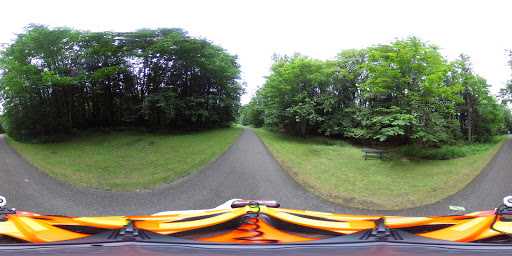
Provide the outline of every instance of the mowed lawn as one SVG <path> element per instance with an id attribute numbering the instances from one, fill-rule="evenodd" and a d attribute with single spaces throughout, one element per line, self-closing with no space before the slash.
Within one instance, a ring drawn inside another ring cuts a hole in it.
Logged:
<path id="1" fill-rule="evenodd" d="M 392 210 L 410 208 L 435 202 L 455 193 L 468 184 L 486 165 L 507 139 L 507 135 L 500 137 L 500 141 L 482 152 L 474 155 L 450 160 L 412 160 L 392 154 L 389 160 L 365 160 L 361 148 L 339 145 L 329 145 L 286 135 L 274 130 L 254 129 L 286 171 L 300 184 L 317 195 L 332 202 L 348 206 L 365 209 L 384 210 Z"/>
<path id="2" fill-rule="evenodd" d="M 28 144 L 20 143 L 8 138 L 9 143 L 22 155 L 32 163 L 49 174 L 56 177 L 84 187 L 108 190 L 118 190 L 125 191 L 151 188 L 171 182 L 194 172 L 214 159 L 222 153 L 238 138 L 242 130 L 240 126 L 220 129 L 180 134 L 161 134 L 127 131 L 96 134 L 81 137 L 71 141 L 47 144 Z"/>

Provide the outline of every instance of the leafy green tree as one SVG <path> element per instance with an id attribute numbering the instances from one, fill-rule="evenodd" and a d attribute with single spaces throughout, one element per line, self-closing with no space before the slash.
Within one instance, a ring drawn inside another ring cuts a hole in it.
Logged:
<path id="1" fill-rule="evenodd" d="M 424 42 L 414 36 L 388 44 L 359 50 L 343 50 L 334 60 L 322 61 L 312 59 L 296 54 L 292 56 L 274 56 L 274 62 L 271 68 L 272 73 L 244 110 L 247 122 L 258 126 L 264 125 L 277 127 L 296 132 L 300 136 L 304 136 L 308 133 L 317 133 L 327 136 L 337 136 L 361 142 L 382 142 L 400 144 L 408 143 L 428 147 L 434 147 L 464 139 L 471 141 L 486 141 L 493 135 L 508 131 L 512 122 L 512 115 L 506 106 L 498 104 L 495 98 L 489 94 L 488 85 L 485 79 L 473 73 L 469 57 L 464 55 L 452 63 L 448 63 L 440 54 L 437 47 Z"/>
<path id="2" fill-rule="evenodd" d="M 325 71 L 323 62 L 296 54 L 291 57 L 285 56 L 281 57 L 274 55 L 274 63 L 271 68 L 272 74 L 268 77 L 264 86 L 261 90 L 263 101 L 265 108 L 265 124 L 278 126 L 296 131 L 298 135 L 304 137 L 308 132 L 311 126 L 315 125 L 322 121 L 322 117 L 317 112 L 317 102 L 321 88 L 325 88 L 328 76 Z"/>
<path id="3" fill-rule="evenodd" d="M 480 100 L 480 105 L 475 114 L 475 132 L 474 137 L 476 141 L 481 142 L 485 142 L 489 141 L 492 136 L 498 135 L 501 130 L 503 130 L 504 122 L 504 113 L 502 108 L 495 98 L 491 96 L 488 96 Z"/>
<path id="4" fill-rule="evenodd" d="M 368 76 L 367 80 L 362 86 L 361 98 L 365 100 L 366 107 L 371 108 L 373 116 L 365 125 L 378 128 L 373 138 L 383 141 L 393 138 L 406 141 L 411 140 L 424 145 L 431 145 L 445 142 L 453 137 L 450 133 L 456 123 L 452 121 L 454 103 L 463 101 L 457 93 L 462 89 L 460 85 L 446 86 L 444 80 L 449 71 L 449 66 L 439 53 L 437 47 L 422 42 L 417 38 L 411 37 L 406 40 L 398 40 L 390 45 L 384 45 L 373 48 L 369 54 L 365 68 Z M 439 138 L 438 134 L 447 134 L 449 137 Z"/>
<path id="5" fill-rule="evenodd" d="M 496 135 L 502 130 L 504 130 L 506 113 L 494 97 L 490 95 L 489 88 L 490 86 L 484 78 L 473 73 L 469 56 L 461 54 L 458 60 L 453 63 L 454 68 L 452 74 L 452 78 L 451 82 L 459 83 L 464 89 L 460 93 L 464 101 L 456 104 L 455 109 L 458 114 L 457 116 L 460 125 L 460 129 L 466 137 L 468 142 L 477 141 L 485 141 L 489 140 L 491 136 Z"/>
<path id="6" fill-rule="evenodd" d="M 504 122 L 502 127 L 501 128 L 500 133 L 503 134 L 510 133 L 512 130 L 512 112 L 509 107 L 505 104 L 500 104 L 502 111 L 504 119 Z"/>
<path id="7" fill-rule="evenodd" d="M 260 90 L 258 91 L 257 91 L 255 96 L 253 96 L 251 100 L 246 106 L 247 111 L 246 118 L 246 123 L 254 125 L 254 127 L 259 128 L 264 126 L 265 124 L 265 108 L 263 105 L 263 99 L 261 94 L 261 90 Z"/>
<path id="8" fill-rule="evenodd" d="M 368 52 L 366 49 L 360 50 L 351 49 L 340 52 L 334 61 L 327 61 L 325 64 L 326 73 L 329 74 L 328 83 L 325 83 L 326 87 L 322 88 L 320 93 L 318 102 L 323 120 L 320 125 L 319 131 L 328 136 L 333 135 L 338 135 L 348 137 L 360 138 L 364 137 L 367 133 L 361 135 L 361 120 L 357 117 L 362 114 L 362 104 L 359 98 L 357 97 L 360 91 L 360 87 L 366 80 L 366 73 L 363 66 L 366 62 Z"/>
<path id="9" fill-rule="evenodd" d="M 2 69 L 1 84 L 5 110 L 6 128 L 13 138 L 20 139 L 35 137 L 47 136 L 55 132 L 67 132 L 70 128 L 68 112 L 61 107 L 68 104 L 68 99 L 62 95 L 66 86 L 72 79 L 65 76 L 72 73 L 72 59 L 64 53 L 72 53 L 75 46 L 76 33 L 69 29 L 60 29 L 53 31 L 44 26 L 32 25 L 28 33 L 20 35 L 15 43 L 2 52 L 2 57 L 0 61 L 0 68 Z M 54 83 L 50 83 L 45 77 L 51 76 Z M 53 93 L 62 97 L 50 97 Z"/>
<path id="10" fill-rule="evenodd" d="M 68 133 L 75 128 L 115 126 L 145 125 L 150 128 L 192 129 L 225 126 L 235 118 L 243 88 L 240 84 L 240 67 L 235 56 L 228 54 L 224 49 L 205 40 L 190 37 L 181 29 L 142 30 L 128 33 L 98 32 L 85 32 L 64 28 L 51 29 L 43 25 L 30 25 L 25 34 L 20 34 L 15 42 L 0 53 L 0 97 L 4 100 L 5 128 L 17 140 L 28 140 Z"/>
<path id="11" fill-rule="evenodd" d="M 512 80 L 508 80 L 505 86 L 505 88 L 500 89 L 499 97 L 500 97 L 503 103 L 508 103 L 512 102 Z M 512 50 L 508 50 L 509 59 L 508 64 L 511 69 L 512 69 Z"/>
<path id="12" fill-rule="evenodd" d="M 248 118 L 248 105 L 243 105 L 238 108 L 237 119 L 237 123 L 243 125 L 248 125 L 250 124 Z"/>
<path id="13" fill-rule="evenodd" d="M 3 128 L 3 118 L 1 114 L 0 117 L 0 134 L 4 133 L 5 132 Z"/>
<path id="14" fill-rule="evenodd" d="M 480 99 L 483 97 L 488 96 L 487 83 L 482 77 L 476 76 L 473 72 L 469 56 L 461 54 L 458 60 L 452 62 L 453 68 L 450 82 L 459 84 L 464 88 L 460 93 L 464 101 L 456 104 L 456 112 L 459 113 L 458 118 L 461 129 L 466 136 L 468 142 L 471 142 L 474 135 L 475 134 L 474 127 L 475 118 L 478 113 L 477 109 L 480 105 Z"/>

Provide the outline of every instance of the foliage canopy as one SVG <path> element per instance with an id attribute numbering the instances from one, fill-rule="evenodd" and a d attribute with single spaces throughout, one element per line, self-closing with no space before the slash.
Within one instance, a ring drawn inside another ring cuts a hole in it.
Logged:
<path id="1" fill-rule="evenodd" d="M 247 106 L 244 113 L 246 123 L 278 127 L 303 136 L 310 133 L 341 137 L 359 142 L 403 144 L 413 144 L 429 147 L 455 143 L 462 140 L 473 141 L 486 141 L 492 136 L 512 129 L 511 123 L 505 121 L 510 118 L 510 110 L 504 105 L 500 105 L 494 97 L 489 94 L 487 81 L 472 71 L 470 59 L 465 55 L 450 63 L 441 56 L 436 46 L 423 42 L 414 36 L 403 40 L 397 40 L 387 45 L 381 45 L 359 50 L 344 50 L 333 60 L 321 61 L 297 54 L 290 56 L 274 56 L 274 63 L 271 68 L 271 74 Z"/>
<path id="2" fill-rule="evenodd" d="M 42 25 L 30 25 L 25 33 L 18 35 L 16 41 L 1 52 L 0 63 L 0 95 L 4 102 L 4 127 L 14 139 L 24 140 L 67 133 L 76 128 L 130 125 L 144 125 L 149 128 L 163 128 L 185 129 L 224 126 L 234 120 L 243 89 L 239 82 L 240 76 L 240 67 L 235 56 L 228 54 L 224 49 L 205 40 L 190 37 L 182 29 L 147 29 L 126 33 L 102 32 L 87 32 L 64 28 L 51 29 Z"/>

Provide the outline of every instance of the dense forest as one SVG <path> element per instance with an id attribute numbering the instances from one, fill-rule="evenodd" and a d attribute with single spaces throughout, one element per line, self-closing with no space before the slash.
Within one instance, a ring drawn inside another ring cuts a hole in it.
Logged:
<path id="1" fill-rule="evenodd" d="M 449 62 L 440 54 L 437 47 L 424 42 L 414 36 L 403 40 L 397 40 L 392 43 L 358 50 L 344 50 L 333 60 L 322 61 L 297 54 L 290 56 L 274 56 L 270 75 L 266 78 L 266 82 L 256 93 L 249 104 L 240 109 L 240 122 L 258 127 L 264 126 L 275 127 L 303 136 L 310 134 L 317 134 L 342 138 L 361 143 L 413 144 L 428 147 L 432 147 L 464 141 L 484 142 L 494 135 L 506 133 L 512 129 L 512 114 L 505 101 L 499 102 L 488 90 L 489 85 L 484 78 L 474 73 L 469 56 L 461 54 L 455 61 Z"/>
<path id="2" fill-rule="evenodd" d="M 74 129 L 120 126 L 144 126 L 149 128 L 192 129 L 225 126 L 234 120 L 243 90 L 240 84 L 240 67 L 235 56 L 230 55 L 222 48 L 206 40 L 189 37 L 182 29 L 148 29 L 125 33 L 80 31 L 67 28 L 49 28 L 43 25 L 30 25 L 24 33 L 18 35 L 16 40 L 0 53 L 0 96 L 3 102 L 3 128 L 16 140 L 31 140 L 69 133 Z"/>
<path id="3" fill-rule="evenodd" d="M 190 37 L 183 29 L 146 29 L 128 33 L 82 31 L 66 28 L 52 28 L 42 25 L 31 25 L 0 53 L 0 95 L 3 107 L 0 127 L 17 140 L 44 140 L 60 134 L 67 134 L 75 129 L 124 126 L 142 126 L 147 128 L 190 129 L 220 127 L 228 125 L 238 114 L 240 122 L 258 127 L 275 127 L 303 136 L 311 134 L 341 138 L 361 143 L 413 144 L 430 147 L 466 141 L 486 142 L 491 136 L 512 131 L 512 114 L 506 103 L 511 100 L 512 88 L 510 84 L 502 91 L 501 103 L 491 95 L 487 81 L 473 71 L 470 57 L 462 54 L 456 60 L 449 62 L 440 54 L 437 47 L 413 37 L 363 49 L 344 50 L 331 60 L 319 60 L 296 54 L 289 56 L 274 55 L 271 73 L 248 105 L 240 106 L 240 97 L 244 90 L 240 83 L 240 67 L 235 56 L 206 40 Z"/>

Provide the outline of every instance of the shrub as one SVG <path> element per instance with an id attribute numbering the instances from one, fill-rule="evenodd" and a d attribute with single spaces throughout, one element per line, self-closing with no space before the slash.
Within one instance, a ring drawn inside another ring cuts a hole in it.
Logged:
<path id="1" fill-rule="evenodd" d="M 395 152 L 399 154 L 407 157 L 411 157 L 429 159 L 433 159 L 442 160 L 473 155 L 487 150 L 504 139 L 504 136 L 495 136 L 487 143 L 462 143 L 455 145 L 448 145 L 437 148 L 426 148 L 416 145 L 412 145 L 402 146 L 395 149 Z"/>

